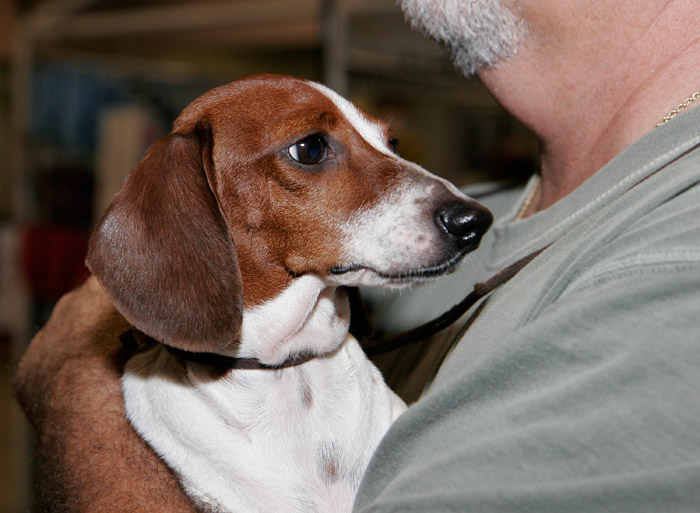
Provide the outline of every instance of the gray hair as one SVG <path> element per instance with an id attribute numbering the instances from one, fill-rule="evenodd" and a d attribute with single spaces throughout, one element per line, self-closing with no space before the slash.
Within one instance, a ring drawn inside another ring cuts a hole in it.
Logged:
<path id="1" fill-rule="evenodd" d="M 525 33 L 525 25 L 522 19 L 509 9 L 502 5 L 501 0 L 399 0 L 399 4 L 413 26 L 448 48 L 456 66 L 461 72 L 468 76 L 473 74 L 483 67 L 493 65 L 499 60 L 510 57 L 515 54 L 519 42 Z"/>

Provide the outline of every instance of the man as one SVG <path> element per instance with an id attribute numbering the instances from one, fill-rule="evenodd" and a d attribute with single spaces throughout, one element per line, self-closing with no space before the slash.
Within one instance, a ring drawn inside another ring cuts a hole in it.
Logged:
<path id="1" fill-rule="evenodd" d="M 476 72 L 497 99 L 536 134 L 541 143 L 541 170 L 514 204 L 510 204 L 469 266 L 464 266 L 457 295 L 454 276 L 427 302 L 418 294 L 401 298 L 389 308 L 392 319 L 446 307 L 474 283 L 545 247 L 537 258 L 468 313 L 441 343 L 448 354 L 424 396 L 397 420 L 377 450 L 358 493 L 356 511 L 539 511 L 695 511 L 700 503 L 700 371 L 700 113 L 692 96 L 700 87 L 700 11 L 693 0 L 608 1 L 548 0 L 403 0 L 403 8 L 419 27 L 451 48 L 458 65 L 467 73 Z M 115 370 L 100 352 L 77 358 L 48 345 L 70 341 L 72 334 L 47 330 L 32 344 L 20 369 L 19 392 L 31 420 L 53 414 L 61 428 L 37 421 L 40 448 L 57 447 L 55 468 L 86 474 L 77 461 L 114 461 L 107 485 L 61 480 L 61 491 L 81 509 L 110 504 L 110 495 L 150 500 L 150 506 L 130 507 L 129 511 L 188 511 L 163 467 L 122 424 Z M 92 299 L 96 306 L 101 292 L 89 284 L 59 305 L 60 316 Z M 94 395 L 77 391 L 71 401 L 56 396 L 74 379 L 93 389 Z M 79 441 L 65 435 L 79 422 L 96 424 Z M 106 368 L 111 369 L 110 391 L 94 390 Z M 110 424 L 95 418 L 104 408 L 112 412 Z M 93 306 L 95 326 L 108 309 Z M 44 350 L 59 362 L 53 371 L 45 362 Z M 679 115 L 671 113 L 681 101 L 685 106 Z"/>

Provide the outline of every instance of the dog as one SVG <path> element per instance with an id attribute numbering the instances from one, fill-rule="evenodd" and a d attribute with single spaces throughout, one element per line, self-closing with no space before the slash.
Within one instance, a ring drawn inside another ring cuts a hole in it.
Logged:
<path id="1" fill-rule="evenodd" d="M 447 182 L 398 156 L 390 129 L 323 85 L 286 76 L 254 75 L 214 89 L 192 102 L 174 122 L 172 133 L 153 144 L 125 181 L 90 237 L 87 264 L 116 307 L 146 341 L 128 362 L 122 381 L 126 412 L 133 427 L 177 474 L 186 492 L 203 510 L 221 512 L 350 512 L 362 474 L 381 437 L 407 406 L 390 390 L 348 330 L 350 319 L 348 286 L 407 287 L 453 271 L 466 254 L 476 248 L 492 221 L 490 212 Z"/>

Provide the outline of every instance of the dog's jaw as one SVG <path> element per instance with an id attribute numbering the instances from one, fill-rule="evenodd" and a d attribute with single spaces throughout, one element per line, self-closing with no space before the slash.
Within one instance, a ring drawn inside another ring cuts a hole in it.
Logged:
<path id="1" fill-rule="evenodd" d="M 248 309 L 244 310 L 241 340 L 235 356 L 253 357 L 265 364 L 274 365 L 282 364 L 286 359 L 300 354 L 319 355 L 331 352 L 342 343 L 348 330 L 350 319 L 349 303 L 345 290 L 341 287 L 329 285 L 321 278 L 311 275 L 305 275 L 294 279 L 286 289 L 274 299 Z"/>

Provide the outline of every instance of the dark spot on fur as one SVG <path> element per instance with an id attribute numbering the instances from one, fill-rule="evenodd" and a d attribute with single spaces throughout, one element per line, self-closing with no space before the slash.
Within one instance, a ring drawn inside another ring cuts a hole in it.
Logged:
<path id="1" fill-rule="evenodd" d="M 337 462 L 333 460 L 328 460 L 330 461 L 326 462 L 325 472 L 328 481 L 332 483 L 338 480 L 338 469 Z"/>
<path id="2" fill-rule="evenodd" d="M 313 405 L 313 396 L 311 388 L 306 378 L 306 375 L 303 370 L 299 369 L 299 390 L 302 401 L 305 407 L 310 409 Z"/>
<path id="3" fill-rule="evenodd" d="M 337 482 L 341 475 L 341 464 L 338 456 L 338 452 L 334 444 L 332 442 L 323 444 L 319 447 L 318 456 L 319 470 L 324 483 L 328 485 Z"/>

